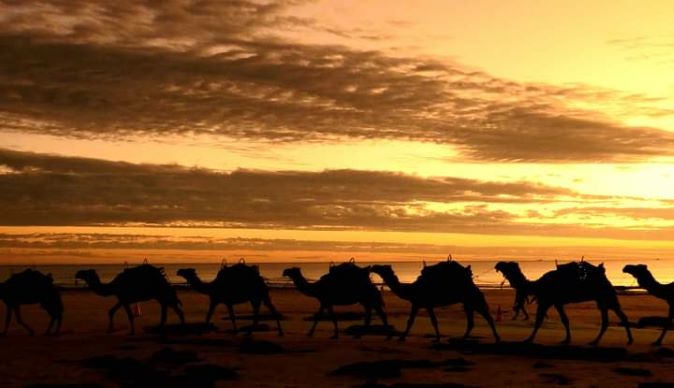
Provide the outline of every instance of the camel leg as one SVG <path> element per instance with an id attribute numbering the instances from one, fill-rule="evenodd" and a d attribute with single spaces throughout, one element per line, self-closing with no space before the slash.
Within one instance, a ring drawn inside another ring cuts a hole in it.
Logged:
<path id="1" fill-rule="evenodd" d="M 159 324 L 161 333 L 162 332 L 164 332 L 165 325 L 167 320 L 167 313 L 168 307 L 166 304 L 162 303 L 160 305 L 160 324 Z"/>
<path id="2" fill-rule="evenodd" d="M 612 308 L 614 312 L 619 319 L 622 325 L 625 327 L 626 333 L 628 340 L 627 344 L 630 345 L 633 343 L 633 339 L 630 327 L 629 321 L 626 315 L 622 310 L 619 305 L 617 305 Z"/>
<path id="3" fill-rule="evenodd" d="M 217 304 L 216 302 L 211 300 L 209 303 L 209 307 L 207 313 L 205 321 L 206 325 L 210 324 L 211 320 L 216 308 Z"/>
<path id="4" fill-rule="evenodd" d="M 516 302 L 512 307 L 514 314 L 512 318 L 512 320 L 516 320 L 519 315 L 520 309 L 520 307 Z"/>
<path id="5" fill-rule="evenodd" d="M 672 323 L 672 319 L 674 319 L 674 305 L 670 304 L 669 308 L 669 312 L 668 319 L 662 330 L 661 334 L 657 340 L 653 343 L 653 345 L 658 346 L 660 346 L 668 330 Z"/>
<path id="6" fill-rule="evenodd" d="M 17 323 L 23 327 L 27 330 L 30 336 L 34 336 L 34 330 L 29 326 L 27 324 L 23 322 L 20 311 L 20 306 L 16 306 L 14 309 L 14 313 L 16 317 Z"/>
<path id="7" fill-rule="evenodd" d="M 268 295 L 263 299 L 264 306 L 265 305 L 270 312 L 275 318 L 277 325 L 278 336 L 283 336 L 283 333 L 280 321 L 280 315 L 273 304 L 272 303 Z"/>
<path id="8" fill-rule="evenodd" d="M 334 333 L 331 339 L 337 339 L 339 336 L 338 324 L 336 316 L 332 305 L 328 305 L 327 308 L 333 323 L 334 329 Z"/>
<path id="9" fill-rule="evenodd" d="M 435 340 L 436 343 L 440 341 L 440 334 L 438 326 L 438 324 L 436 316 L 432 307 L 427 307 L 427 311 L 436 335 Z"/>
<path id="10" fill-rule="evenodd" d="M 565 338 L 561 343 L 565 345 L 569 344 L 571 340 L 570 327 L 568 317 L 565 312 L 563 305 L 559 304 L 555 304 L 554 306 L 558 312 L 560 316 L 561 321 L 563 324 L 565 328 L 566 337 Z"/>
<path id="11" fill-rule="evenodd" d="M 181 325 L 185 325 L 185 321 L 184 314 L 178 303 L 173 303 L 172 305 L 171 303 L 171 307 L 174 311 L 178 317 L 181 324 Z"/>
<path id="12" fill-rule="evenodd" d="M 109 323 L 107 331 L 108 333 L 112 333 L 114 330 L 114 316 L 118 309 L 122 306 L 122 302 L 119 302 L 111 308 L 108 313 L 109 319 Z"/>
<path id="13" fill-rule="evenodd" d="M 521 306 L 521 310 L 524 316 L 523 320 L 529 320 L 529 315 L 524 304 Z"/>
<path id="14" fill-rule="evenodd" d="M 315 330 L 318 323 L 319 319 L 323 314 L 325 307 L 326 306 L 322 305 L 319 308 L 318 312 L 314 314 L 314 320 L 313 324 L 308 333 L 308 336 L 311 337 L 313 336 Z"/>
<path id="15" fill-rule="evenodd" d="M 410 314 L 408 318 L 407 323 L 405 330 L 401 336 L 399 337 L 399 341 L 405 341 L 406 338 L 412 326 L 413 325 L 418 312 L 419 307 L 415 304 L 412 304 Z"/>
<path id="16" fill-rule="evenodd" d="M 2 333 L 2 335 L 6 335 L 11 322 L 13 312 L 9 305 L 6 305 L 5 311 L 6 310 L 5 324 L 4 329 Z"/>
<path id="17" fill-rule="evenodd" d="M 490 327 L 492 331 L 494 338 L 496 342 L 500 342 L 500 337 L 497 332 L 493 319 L 490 314 L 488 306 L 485 304 L 486 305 L 480 307 L 477 311 L 479 314 L 483 316 L 483 317 Z"/>
<path id="18" fill-rule="evenodd" d="M 252 333 L 255 329 L 258 324 L 259 320 L 260 300 L 255 300 L 257 301 L 251 301 L 252 310 L 253 316 L 253 320 L 252 325 L 250 329 L 247 333 L 247 335 L 252 335 Z"/>
<path id="19" fill-rule="evenodd" d="M 364 331 L 365 331 L 369 328 L 371 324 L 372 312 L 372 307 L 369 305 L 364 305 L 364 309 L 365 313 L 364 319 L 363 330 L 355 335 L 356 340 L 357 339 L 362 337 Z"/>
<path id="20" fill-rule="evenodd" d="M 134 318 L 133 313 L 129 304 L 123 304 L 122 307 L 123 307 L 128 319 L 130 328 L 129 331 L 129 335 L 135 335 L 135 322 Z"/>
<path id="21" fill-rule="evenodd" d="M 47 336 L 51 334 L 51 330 L 55 323 L 57 318 L 54 316 L 50 314 L 50 321 L 48 325 L 44 334 L 45 335 Z"/>
<path id="22" fill-rule="evenodd" d="M 226 304 L 226 305 L 230 319 L 232 323 L 232 329 L 236 335 L 238 332 L 238 331 L 235 314 L 233 305 L 231 304 Z"/>
<path id="23" fill-rule="evenodd" d="M 596 346 L 599 342 L 607 329 L 609 323 L 608 322 L 608 310 L 605 306 L 601 305 L 601 306 L 597 305 L 600 310 L 601 318 L 601 323 L 600 330 L 597 336 L 594 340 L 589 343 L 589 345 L 594 346 Z"/>
<path id="24" fill-rule="evenodd" d="M 393 328 L 389 326 L 386 314 L 383 309 L 381 305 L 375 305 L 374 308 L 381 320 L 383 325 L 389 330 L 389 334 L 388 334 L 387 338 L 389 341 L 392 337 L 394 333 Z"/>
<path id="25" fill-rule="evenodd" d="M 463 340 L 466 340 L 469 336 L 473 329 L 474 325 L 474 312 L 472 308 L 465 304 L 464 305 L 464 309 L 466 316 L 467 323 L 466 328 L 466 330 L 463 337 Z"/>
<path id="26" fill-rule="evenodd" d="M 532 343 L 536 335 L 542 324 L 548 310 L 550 306 L 546 304 L 541 304 L 539 300 L 539 303 L 537 309 L 536 317 L 533 331 L 530 335 L 525 341 L 526 342 Z"/>

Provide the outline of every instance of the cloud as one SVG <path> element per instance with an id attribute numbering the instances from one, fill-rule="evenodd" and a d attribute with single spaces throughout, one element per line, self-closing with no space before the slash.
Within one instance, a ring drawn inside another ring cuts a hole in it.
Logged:
<path id="1" fill-rule="evenodd" d="M 1 182 L 3 189 L 0 193 L 0 225 L 88 225 L 136 223 L 259 227 L 444 231 L 461 230 L 477 230 L 509 223 L 513 216 L 507 212 L 488 208 L 486 204 L 515 203 L 544 203 L 559 197 L 573 198 L 575 194 L 570 190 L 524 182 L 500 183 L 448 177 L 426 178 L 387 172 L 344 170 L 313 172 L 239 170 L 230 173 L 165 165 L 144 165 L 0 150 Z M 435 211 L 429 204 L 457 204 L 456 208 Z"/>
<path id="2" fill-rule="evenodd" d="M 600 114 L 564 107 L 564 97 L 583 95 L 582 90 L 510 82 L 454 64 L 428 58 L 392 57 L 378 51 L 361 51 L 344 46 L 307 44 L 289 38 L 283 33 L 324 29 L 314 20 L 295 17 L 291 11 L 296 2 L 211 1 L 191 2 L 178 1 L 154 3 L 52 1 L 24 3 L 7 2 L 0 7 L 0 108 L 1 129 L 72 137 L 109 139 L 207 134 L 229 138 L 292 142 L 331 141 L 338 139 L 407 139 L 453 145 L 469 159 L 512 162 L 641 161 L 651 156 L 671 155 L 674 148 L 674 134 L 651 128 L 627 127 L 611 121 Z M 362 30 L 344 31 L 344 35 L 362 35 Z"/>

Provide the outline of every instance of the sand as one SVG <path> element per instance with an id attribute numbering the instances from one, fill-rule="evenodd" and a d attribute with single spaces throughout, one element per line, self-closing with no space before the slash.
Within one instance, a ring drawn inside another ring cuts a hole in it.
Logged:
<path id="1" fill-rule="evenodd" d="M 330 339 L 333 324 L 321 321 L 313 339 L 306 336 L 311 322 L 303 320 L 317 309 L 317 301 L 299 294 L 295 289 L 273 289 L 271 298 L 286 319 L 282 322 L 286 335 L 278 338 L 273 322 L 268 322 L 271 331 L 253 333 L 252 340 L 244 335 L 225 332 L 231 327 L 223 305 L 213 319 L 220 331 L 202 334 L 170 334 L 166 338 L 144 332 L 142 327 L 155 325 L 160 319 L 156 302 L 141 303 L 142 315 L 137 321 L 138 335 L 128 337 L 126 318 L 121 309 L 116 318 L 116 333 L 106 334 L 107 309 L 115 303 L 115 298 L 103 298 L 84 290 L 64 290 L 65 313 L 62 334 L 56 337 L 30 336 L 14 323 L 7 337 L 0 339 L 0 386 L 22 386 L 33 384 L 91 384 L 103 386 L 176 382 L 183 385 L 196 384 L 195 376 L 213 376 L 217 386 L 359 386 L 365 384 L 388 386 L 411 384 L 463 384 L 471 386 L 544 386 L 563 384 L 578 386 L 635 386 L 644 382 L 674 382 L 674 334 L 667 338 L 661 350 L 649 345 L 658 335 L 658 329 L 634 329 L 635 344 L 626 349 L 624 328 L 615 326 L 616 316 L 610 316 L 612 324 L 598 349 L 584 345 L 597 335 L 599 314 L 593 303 L 568 305 L 567 311 L 571 321 L 573 346 L 562 348 L 555 346 L 564 336 L 556 311 L 551 310 L 536 342 L 547 346 L 526 348 L 507 342 L 523 340 L 531 330 L 532 321 L 511 321 L 509 312 L 513 294 L 510 290 L 485 290 L 493 314 L 501 306 L 502 317 L 496 326 L 506 344 L 496 346 L 483 319 L 476 316 L 475 339 L 469 343 L 447 342 L 448 338 L 458 339 L 464 331 L 465 319 L 460 305 L 437 309 L 444 344 L 435 347 L 428 336 L 432 330 L 426 314 L 420 314 L 407 342 L 400 342 L 376 335 L 356 339 L 344 334 L 337 340 Z M 661 301 L 648 295 L 621 296 L 619 300 L 633 323 L 643 316 L 664 315 L 667 306 Z M 208 297 L 183 289 L 178 293 L 183 302 L 188 323 L 202 322 Z M 403 329 L 410 305 L 385 291 L 387 313 L 397 329 Z M 23 319 L 36 329 L 43 330 L 47 323 L 46 314 L 36 306 L 25 306 Z M 336 308 L 338 312 L 361 311 L 357 306 Z M 361 321 L 340 321 L 341 330 Z M 236 313 L 247 314 L 249 306 L 239 305 Z M 169 323 L 177 323 L 176 316 L 169 312 Z M 528 308 L 533 314 L 534 304 Z"/>

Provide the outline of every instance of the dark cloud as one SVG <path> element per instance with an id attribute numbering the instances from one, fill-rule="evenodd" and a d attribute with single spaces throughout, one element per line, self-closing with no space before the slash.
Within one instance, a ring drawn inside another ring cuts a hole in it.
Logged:
<path id="1" fill-rule="evenodd" d="M 202 134 L 269 141 L 321 141 L 349 138 L 408 139 L 454 145 L 466 156 L 478 160 L 564 162 L 571 161 L 639 161 L 651 156 L 673 154 L 674 135 L 663 130 L 620 126 L 594 113 L 567 109 L 559 102 L 566 96 L 582 92 L 542 85 L 519 84 L 427 58 L 391 57 L 375 51 L 358 51 L 343 46 L 309 45 L 289 40 L 283 33 L 319 30 L 330 32 L 330 28 L 295 16 L 289 11 L 295 2 L 212 1 L 130 2 L 77 2 L 53 0 L 38 2 L 5 2 L 0 9 L 0 118 L 4 129 L 62 136 L 120 138 Z M 344 32 L 343 36 L 360 36 L 369 33 L 359 29 Z"/>
<path id="2" fill-rule="evenodd" d="M 358 228 L 387 230 L 464 231 L 490 228 L 509 223 L 513 216 L 505 211 L 489 209 L 488 203 L 543 203 L 559 197 L 571 198 L 576 195 L 569 190 L 524 182 L 500 183 L 447 177 L 425 178 L 385 172 L 342 170 L 315 172 L 277 172 L 240 170 L 229 173 L 172 166 L 144 165 L 0 150 L 0 165 L 4 171 L 0 176 L 0 225 L 85 225 L 137 223 L 162 225 L 174 223 L 225 226 L 306 228 Z M 428 202 L 441 204 L 468 203 L 453 210 L 430 210 L 423 204 Z"/>

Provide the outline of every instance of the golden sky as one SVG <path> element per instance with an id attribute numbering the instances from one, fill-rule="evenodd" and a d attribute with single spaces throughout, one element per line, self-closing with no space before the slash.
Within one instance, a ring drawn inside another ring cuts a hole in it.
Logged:
<path id="1" fill-rule="evenodd" d="M 350 256 L 411 259 L 453 253 L 469 257 L 674 257 L 674 34 L 672 1 L 282 1 L 174 1 L 160 2 L 50 0 L 0 3 L 0 253 L 12 260 L 97 261 L 154 251 L 161 255 L 220 261 L 220 256 L 246 254 L 266 260 Z"/>

